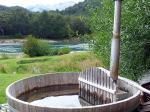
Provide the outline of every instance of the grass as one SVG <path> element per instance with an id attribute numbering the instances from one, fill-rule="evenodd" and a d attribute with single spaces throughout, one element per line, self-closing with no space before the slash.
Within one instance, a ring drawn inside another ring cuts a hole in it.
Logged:
<path id="1" fill-rule="evenodd" d="M 9 59 L 1 59 L 0 62 L 0 103 L 4 103 L 6 102 L 5 91 L 6 87 L 10 84 L 15 81 L 23 78 L 32 76 L 40 74 L 58 72 L 77 72 L 85 69 L 90 67 L 97 66 L 103 66 L 101 62 L 96 57 L 96 56 L 89 52 L 86 52 L 82 53 L 75 53 L 58 56 L 48 56 L 32 58 L 26 58 L 20 57 Z"/>

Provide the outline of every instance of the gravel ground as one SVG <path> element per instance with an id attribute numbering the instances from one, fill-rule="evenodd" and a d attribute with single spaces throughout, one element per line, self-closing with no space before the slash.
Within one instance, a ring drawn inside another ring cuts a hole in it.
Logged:
<path id="1" fill-rule="evenodd" d="M 0 112 L 10 112 L 9 109 L 8 105 L 6 104 L 0 104 Z"/>

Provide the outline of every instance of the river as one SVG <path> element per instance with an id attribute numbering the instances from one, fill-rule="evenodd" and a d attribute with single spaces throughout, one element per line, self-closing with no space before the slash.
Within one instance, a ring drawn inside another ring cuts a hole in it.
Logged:
<path id="1" fill-rule="evenodd" d="M 71 51 L 75 52 L 73 51 L 88 51 L 89 49 L 89 45 L 86 43 L 71 44 L 66 44 L 61 42 L 58 42 L 50 44 L 50 46 L 52 49 L 57 48 L 69 47 L 71 50 Z M 9 43 L 11 44 L 7 43 L 2 43 L 4 44 L 0 44 L 0 53 L 22 53 L 22 43 Z"/>

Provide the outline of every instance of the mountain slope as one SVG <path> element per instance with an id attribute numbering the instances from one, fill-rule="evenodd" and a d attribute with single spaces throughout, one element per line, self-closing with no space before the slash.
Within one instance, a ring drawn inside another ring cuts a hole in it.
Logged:
<path id="1" fill-rule="evenodd" d="M 69 7 L 62 11 L 61 12 L 62 14 L 67 15 L 88 15 L 89 9 L 91 7 L 95 7 L 93 8 L 99 7 L 102 5 L 100 4 L 99 3 L 97 0 L 86 0 L 83 2 L 79 2 L 79 3 L 74 5 L 74 6 Z"/>

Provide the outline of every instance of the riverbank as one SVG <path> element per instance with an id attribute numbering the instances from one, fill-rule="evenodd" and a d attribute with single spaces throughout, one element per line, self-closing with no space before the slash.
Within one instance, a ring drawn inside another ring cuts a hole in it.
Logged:
<path id="1" fill-rule="evenodd" d="M 68 43 L 77 44 L 83 42 L 80 38 L 72 38 L 68 39 L 64 39 L 60 40 L 56 39 L 58 40 L 50 39 L 42 39 L 49 42 L 50 43 L 58 43 L 62 42 L 68 44 Z M 14 44 L 23 43 L 27 40 L 25 38 L 23 39 L 14 39 L 16 38 L 12 39 L 1 39 L 0 37 L 0 44 Z"/>
<path id="2" fill-rule="evenodd" d="M 0 39 L 0 44 L 3 45 L 17 44 L 21 44 L 25 42 L 27 40 L 25 39 Z M 44 40 L 47 41 L 50 43 L 62 42 L 60 41 L 62 40 Z"/>

